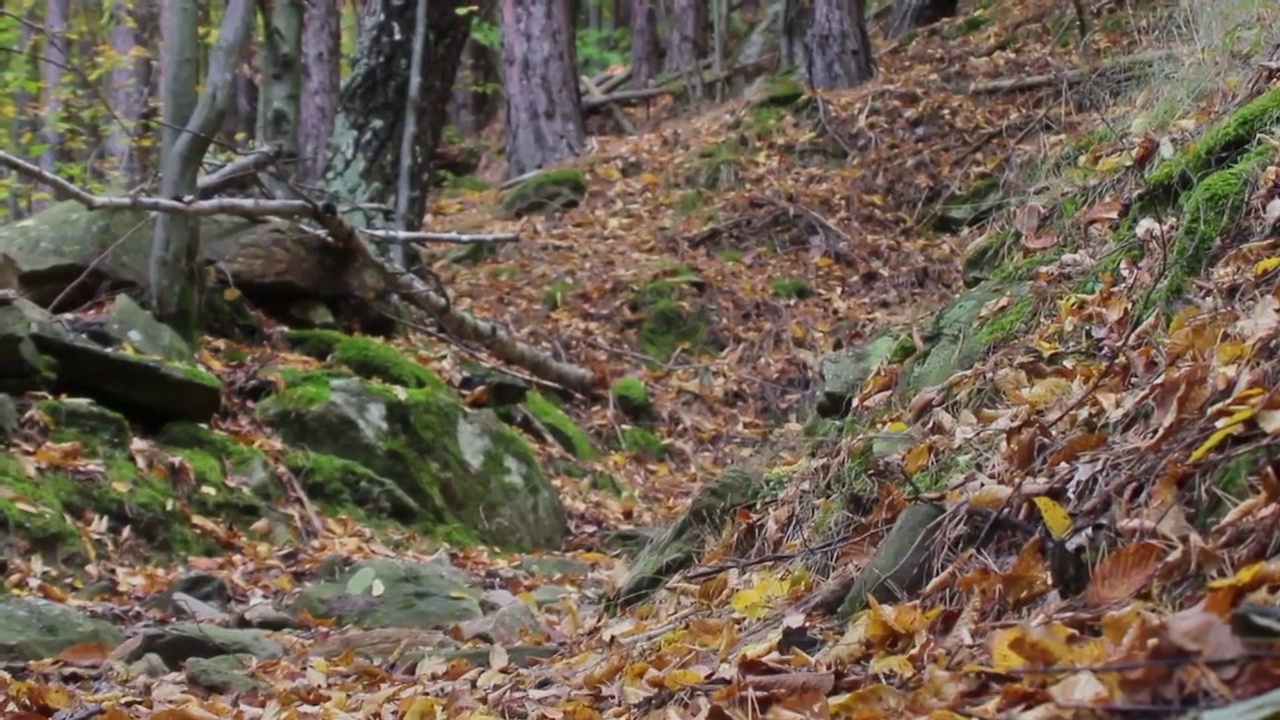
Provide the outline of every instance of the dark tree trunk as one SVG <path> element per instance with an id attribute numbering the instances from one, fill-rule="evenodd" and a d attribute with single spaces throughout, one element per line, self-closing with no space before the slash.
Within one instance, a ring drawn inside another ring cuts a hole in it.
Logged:
<path id="1" fill-rule="evenodd" d="M 670 25 L 670 31 L 664 67 L 665 72 L 685 74 L 698 72 L 700 59 L 705 55 L 705 42 L 708 0 L 675 0 Z"/>
<path id="2" fill-rule="evenodd" d="M 337 0 L 310 0 L 304 4 L 302 39 L 302 91 L 299 134 L 300 165 L 298 179 L 305 184 L 311 184 L 322 175 L 329 139 L 332 134 L 337 113 L 341 79 L 340 74 L 340 11 Z"/>
<path id="3" fill-rule="evenodd" d="M 886 33 L 888 39 L 896 39 L 911 31 L 953 16 L 957 13 L 958 0 L 896 0 Z"/>
<path id="4" fill-rule="evenodd" d="M 865 0 L 815 0 L 806 41 L 808 50 L 807 73 L 809 83 L 816 88 L 840 89 L 853 87 L 872 78 L 875 68 L 865 17 Z"/>
<path id="5" fill-rule="evenodd" d="M 454 88 L 449 114 L 452 122 L 463 136 L 472 137 L 483 131 L 496 116 L 499 109 L 500 94 L 495 90 L 500 86 L 501 79 L 494 52 L 473 39 L 468 41 L 463 53 L 463 62 Z"/>
<path id="6" fill-rule="evenodd" d="M 658 55 L 659 49 L 656 26 L 657 22 L 656 14 L 653 4 L 654 0 L 627 0 L 632 3 L 631 14 L 631 42 L 632 82 L 636 88 L 643 88 L 658 74 Z"/>
<path id="7" fill-rule="evenodd" d="M 584 133 L 580 103 L 570 9 L 566 0 L 501 0 L 501 17 L 503 48 L 504 89 L 506 100 L 506 147 L 510 173 L 519 175 L 580 153 L 583 147 Z"/>
<path id="8" fill-rule="evenodd" d="M 399 151 L 409 79 L 408 65 L 412 52 L 415 4 L 413 0 L 370 0 L 362 10 L 361 38 L 351 73 L 343 85 L 323 185 L 343 203 L 377 203 L 393 206 L 398 173 Z M 460 0 L 429 0 L 427 25 L 430 29 L 422 64 L 422 91 L 411 175 L 414 189 L 406 215 L 416 218 L 423 217 L 432 156 L 440 141 L 447 118 L 448 101 L 470 25 L 468 16 L 456 13 Z M 362 225 L 367 220 L 357 213 L 347 218 Z"/>

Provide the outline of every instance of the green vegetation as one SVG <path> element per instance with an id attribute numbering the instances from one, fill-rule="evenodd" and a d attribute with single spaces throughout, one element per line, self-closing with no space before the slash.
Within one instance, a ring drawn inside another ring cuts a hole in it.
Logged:
<path id="1" fill-rule="evenodd" d="M 1156 166 L 1147 176 L 1147 184 L 1158 190 L 1183 189 L 1199 181 L 1215 169 L 1223 166 L 1256 141 L 1259 134 L 1269 132 L 1280 119 L 1280 87 L 1265 93 L 1234 112 L 1178 155 Z"/>
<path id="2" fill-rule="evenodd" d="M 641 427 L 630 426 L 622 429 L 621 436 L 622 446 L 624 450 L 651 460 L 659 460 L 665 457 L 666 449 L 659 437 L 651 431 Z"/>
<path id="3" fill-rule="evenodd" d="M 637 292 L 631 302 L 632 309 L 640 313 L 643 317 L 639 331 L 641 349 L 646 355 L 664 362 L 682 347 L 696 355 L 718 352 L 720 348 L 711 336 L 709 312 L 698 292 L 705 283 L 689 269 L 680 267 L 669 276 L 650 282 Z"/>
<path id="4" fill-rule="evenodd" d="M 614 402 L 623 413 L 630 419 L 639 423 L 647 423 L 654 420 L 654 409 L 647 390 L 643 380 L 636 377 L 624 377 L 615 381 L 611 387 L 611 394 Z"/>
<path id="5" fill-rule="evenodd" d="M 787 299 L 805 299 L 813 296 L 814 292 L 807 281 L 799 278 L 793 278 L 789 279 L 775 279 L 771 284 L 772 290 L 774 295 L 780 298 Z"/>
<path id="6" fill-rule="evenodd" d="M 577 169 L 567 168 L 544 172 L 534 176 L 504 193 L 499 200 L 498 215 L 502 217 L 515 218 L 534 213 L 551 212 L 576 207 L 588 191 L 588 183 L 585 173 Z"/>
<path id="7" fill-rule="evenodd" d="M 551 310 L 555 310 L 564 306 L 566 298 L 576 289 L 574 283 L 567 281 L 555 281 L 545 292 L 543 298 L 544 305 Z"/>
<path id="8" fill-rule="evenodd" d="M 341 364 L 357 375 L 372 380 L 378 380 L 408 388 L 424 388 L 443 391 L 449 387 L 436 373 L 408 358 L 392 347 L 372 338 L 350 336 L 336 331 L 320 329 L 316 330 L 295 330 L 285 333 L 284 339 L 299 352 L 323 360 L 327 360 Z"/>
<path id="9" fill-rule="evenodd" d="M 526 397 L 525 408 L 551 435 L 555 441 L 577 458 L 585 460 L 592 460 L 599 458 L 599 452 L 586 432 L 580 427 L 550 399 L 536 391 L 530 391 Z"/>

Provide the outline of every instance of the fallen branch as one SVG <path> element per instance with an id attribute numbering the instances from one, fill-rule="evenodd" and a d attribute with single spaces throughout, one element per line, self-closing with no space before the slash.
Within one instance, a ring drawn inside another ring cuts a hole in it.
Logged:
<path id="1" fill-rule="evenodd" d="M 989 94 L 1012 93 L 1064 84 L 1077 84 L 1098 76 L 1116 74 L 1117 79 L 1124 78 L 1137 71 L 1140 67 L 1178 56 L 1170 50 L 1122 57 L 1093 68 L 1082 68 L 1060 73 L 1001 79 L 988 82 L 971 84 L 964 92 L 968 94 Z"/>
<path id="2" fill-rule="evenodd" d="M 636 132 L 636 128 L 629 120 L 624 113 L 616 104 L 610 103 L 607 106 L 614 119 L 627 135 L 634 135 Z M 603 91 L 588 77 L 582 75 L 581 80 L 587 92 L 587 99 L 598 100 L 605 98 Z"/>
<path id="3" fill-rule="evenodd" d="M 645 99 L 675 93 L 682 89 L 683 84 L 660 87 L 620 91 L 596 98 L 583 98 L 582 103 L 584 109 L 595 109 L 613 103 Z"/>
<path id="4" fill-rule="evenodd" d="M 446 330 L 463 340 L 477 343 L 504 362 L 521 367 L 540 377 L 585 395 L 591 395 L 600 387 L 601 381 L 591 370 L 558 360 L 549 353 L 522 343 L 508 330 L 494 323 L 477 318 L 458 308 L 416 276 L 395 272 L 374 256 L 359 236 L 359 231 L 340 217 L 336 207 L 300 201 L 242 199 L 219 199 L 189 202 L 141 196 L 111 197 L 99 196 L 0 150 L 0 167 L 6 167 L 30 179 L 59 189 L 89 210 L 116 209 L 136 209 L 196 217 L 222 214 L 247 218 L 271 216 L 299 218 L 310 217 L 321 225 L 338 247 L 352 252 L 378 270 L 393 289 L 406 299 L 435 316 Z"/>
<path id="5" fill-rule="evenodd" d="M 539 168 L 527 172 L 509 179 L 505 181 L 499 186 L 499 190 L 507 190 L 528 180 L 543 174 L 547 170 Z"/>
<path id="6" fill-rule="evenodd" d="M 360 229 L 361 233 L 380 241 L 412 244 L 425 243 L 440 243 L 464 245 L 469 244 L 496 244 L 520 242 L 518 233 L 497 233 L 465 234 L 453 232 L 420 232 Z"/>

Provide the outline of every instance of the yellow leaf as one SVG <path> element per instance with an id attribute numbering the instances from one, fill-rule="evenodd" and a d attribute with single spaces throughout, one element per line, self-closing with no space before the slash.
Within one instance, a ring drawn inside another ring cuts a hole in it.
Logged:
<path id="1" fill-rule="evenodd" d="M 648 187 L 659 187 L 662 183 L 661 178 L 656 174 L 649 172 L 645 172 L 640 177 L 641 183 Z"/>
<path id="2" fill-rule="evenodd" d="M 224 301 L 233 302 L 241 297 L 241 291 L 237 288 L 233 287 L 229 287 L 224 290 L 223 295 Z"/>
<path id="3" fill-rule="evenodd" d="M 1280 266 L 1280 256 L 1272 256 L 1259 261 L 1254 266 L 1253 271 L 1255 275 L 1263 275 Z"/>
<path id="4" fill-rule="evenodd" d="M 900 421 L 896 421 L 891 423 L 886 427 L 886 431 L 892 433 L 899 433 L 907 431 L 909 429 L 909 425 Z"/>
<path id="5" fill-rule="evenodd" d="M 1060 504 L 1052 499 L 1045 496 L 1040 496 L 1033 499 L 1045 525 L 1054 539 L 1060 540 L 1070 533 L 1073 527 L 1073 522 L 1067 510 Z"/>
<path id="6" fill-rule="evenodd" d="M 687 668 L 683 668 L 669 672 L 663 674 L 662 679 L 663 686 L 669 690 L 676 691 L 702 683 L 704 679 L 703 674 L 695 670 Z"/>
<path id="7" fill-rule="evenodd" d="M 1194 463 L 1200 461 L 1227 438 L 1239 432 L 1244 422 L 1255 415 L 1256 411 L 1252 408 L 1245 408 L 1237 412 L 1225 421 L 1222 427 L 1216 431 L 1190 455 L 1189 462 Z"/>
<path id="8" fill-rule="evenodd" d="M 918 445 L 908 452 L 904 461 L 904 471 L 908 477 L 912 477 L 926 467 L 930 463 L 931 451 L 927 441 Z"/>

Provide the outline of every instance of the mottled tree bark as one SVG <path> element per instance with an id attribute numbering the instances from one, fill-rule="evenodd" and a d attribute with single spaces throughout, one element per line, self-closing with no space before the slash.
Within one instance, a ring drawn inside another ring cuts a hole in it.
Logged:
<path id="1" fill-rule="evenodd" d="M 700 61 L 705 55 L 705 42 L 708 0 L 674 0 L 673 12 L 670 20 L 669 35 L 664 66 L 664 72 L 676 73 L 694 80 L 692 89 L 696 95 L 700 92 Z"/>
<path id="2" fill-rule="evenodd" d="M 400 141 L 405 113 L 416 3 L 412 0 L 370 0 L 361 10 L 361 38 L 351 73 L 343 84 L 322 185 L 342 204 L 377 203 L 392 207 L 398 174 Z M 462 51 L 469 34 L 469 17 L 456 13 L 460 0 L 429 0 L 427 24 L 429 31 L 422 63 L 422 92 L 410 175 L 415 180 L 405 215 L 420 218 L 425 214 L 425 202 L 432 157 L 439 144 L 447 118 L 447 108 Z M 346 218 L 357 224 L 367 224 L 368 218 L 356 213 Z"/>
<path id="3" fill-rule="evenodd" d="M 915 29 L 926 26 L 955 15 L 958 7 L 958 0 L 897 0 L 893 8 L 886 34 L 889 39 L 896 39 Z"/>
<path id="4" fill-rule="evenodd" d="M 872 78 L 876 70 L 865 19 L 865 0 L 815 0 L 806 41 L 808 50 L 807 73 L 809 83 L 814 87 L 836 89 L 853 87 Z"/>
<path id="5" fill-rule="evenodd" d="M 259 100 L 262 123 L 259 134 L 261 144 L 279 146 L 282 158 L 293 159 L 298 157 L 302 78 L 302 52 L 303 0 L 272 0 L 261 9 L 264 38 L 260 54 L 262 75 L 259 85 Z M 273 194 L 283 196 L 282 190 L 276 189 Z"/>
<path id="6" fill-rule="evenodd" d="M 506 101 L 506 148 L 510 173 L 519 175 L 580 153 L 585 142 L 576 68 L 573 29 L 568 4 L 563 0 L 501 0 L 504 82 Z"/>
<path id="7" fill-rule="evenodd" d="M 632 82 L 636 88 L 644 88 L 658 73 L 658 59 L 659 47 L 656 27 L 657 23 L 656 12 L 653 6 L 654 0 L 630 0 L 632 4 L 631 13 L 631 42 Z"/>
<path id="8" fill-rule="evenodd" d="M 334 128 L 340 90 L 340 10 L 337 0 L 305 0 L 302 36 L 302 99 L 299 132 L 300 165 L 298 179 L 305 184 L 311 184 L 322 175 L 326 156 L 326 149 Z"/>
<path id="9" fill-rule="evenodd" d="M 71 0 L 46 0 L 46 10 L 44 20 L 44 59 L 41 63 L 42 101 L 41 111 L 43 122 L 41 142 L 46 145 L 39 158 L 39 167 L 50 174 L 55 172 L 62 140 L 62 134 L 58 127 L 61 118 L 64 69 L 68 62 L 68 42 L 66 33 Z"/>
<path id="10" fill-rule="evenodd" d="M 141 183 L 141 163 L 135 143 L 139 131 L 138 124 L 145 113 L 151 78 L 151 60 L 135 51 L 141 45 L 137 21 L 131 16 L 126 0 L 115 0 L 112 7 L 115 24 L 111 36 L 112 47 L 117 56 L 129 59 L 113 68 L 110 77 L 111 88 L 110 97 L 113 109 L 121 122 L 112 126 L 107 138 L 106 153 L 117 175 L 116 182 L 123 187 L 133 187 Z"/>

